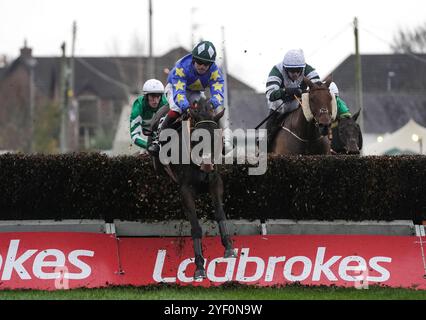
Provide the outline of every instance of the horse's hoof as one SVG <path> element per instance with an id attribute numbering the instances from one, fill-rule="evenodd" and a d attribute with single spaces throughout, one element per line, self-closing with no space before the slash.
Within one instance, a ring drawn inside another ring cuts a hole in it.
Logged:
<path id="1" fill-rule="evenodd" d="M 196 269 L 194 275 L 194 280 L 197 280 L 204 279 L 208 276 L 206 276 L 206 272 L 204 268 L 202 269 Z"/>
<path id="2" fill-rule="evenodd" d="M 235 249 L 231 249 L 233 248 L 230 249 L 226 249 L 224 254 L 224 258 L 235 258 L 237 257 L 237 253 L 236 253 Z"/>

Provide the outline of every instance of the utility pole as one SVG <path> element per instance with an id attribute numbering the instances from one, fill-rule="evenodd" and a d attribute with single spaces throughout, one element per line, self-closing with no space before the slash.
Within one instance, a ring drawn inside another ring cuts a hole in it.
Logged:
<path id="1" fill-rule="evenodd" d="M 199 24 L 195 22 L 195 14 L 198 9 L 199 8 L 193 7 L 191 9 L 191 50 L 196 45 L 196 41 L 198 41 L 199 40 L 195 38 L 196 33 L 199 26 Z"/>
<path id="2" fill-rule="evenodd" d="M 70 119 L 72 123 L 71 128 L 72 132 L 71 136 L 72 138 L 71 149 L 74 151 L 78 150 L 79 146 L 79 118 L 78 105 L 75 99 L 75 47 L 77 27 L 76 23 L 74 20 L 72 30 L 72 46 L 70 64 L 70 81 L 68 93 L 67 92 L 69 105 L 68 110 Z"/>
<path id="3" fill-rule="evenodd" d="M 36 59 L 32 57 L 31 50 L 27 46 L 27 41 L 25 40 L 23 49 L 25 53 L 25 63 L 29 71 L 29 121 L 29 126 L 30 136 L 28 149 L 29 153 L 33 153 L 34 151 L 35 130 L 34 129 L 35 118 L 34 114 L 35 114 L 34 110 L 35 106 L 35 91 L 34 74 L 34 70 L 37 63 Z"/>
<path id="4" fill-rule="evenodd" d="M 60 149 L 61 153 L 67 153 L 67 142 L 68 122 L 67 120 L 68 116 L 67 111 L 66 86 L 66 82 L 68 70 L 66 62 L 66 44 L 64 41 L 61 46 L 62 55 L 61 57 L 60 82 L 59 95 L 61 115 L 60 143 Z"/>
<path id="5" fill-rule="evenodd" d="M 362 70 L 361 59 L 359 49 L 358 21 L 357 16 L 354 19 L 354 26 L 355 48 L 355 97 L 356 105 L 360 111 L 359 119 L 359 123 L 361 131 L 361 133 L 364 133 L 364 119 L 363 112 L 364 114 L 363 105 L 363 98 L 362 75 Z"/>
<path id="6" fill-rule="evenodd" d="M 155 77 L 154 63 L 153 54 L 153 24 L 152 17 L 153 13 L 152 6 L 152 0 L 149 0 L 149 54 L 148 59 L 147 78 L 150 79 Z"/>
<path id="7" fill-rule="evenodd" d="M 222 50 L 223 58 L 222 69 L 224 77 L 225 82 L 224 89 L 224 106 L 227 107 L 229 106 L 229 100 L 228 83 L 228 79 L 227 62 L 226 58 L 225 41 L 225 37 L 224 28 L 222 25 L 221 29 L 222 33 L 222 41 L 223 45 Z M 229 115 L 228 108 L 226 108 L 225 113 L 226 122 L 227 121 L 229 121 Z"/>
<path id="8" fill-rule="evenodd" d="M 29 63 L 30 73 L 30 84 L 29 88 L 30 104 L 30 126 L 31 134 L 30 149 L 30 153 L 34 153 L 34 146 L 35 134 L 34 125 L 35 121 L 34 112 L 34 95 L 35 97 L 34 90 L 35 92 L 34 83 L 34 68 L 36 64 L 36 60 L 31 58 L 28 63 Z"/>
<path id="9" fill-rule="evenodd" d="M 224 140 L 231 144 L 233 144 L 233 136 L 231 135 L 230 128 L 230 120 L 229 107 L 230 103 L 229 102 L 228 79 L 227 64 L 225 47 L 225 35 L 224 28 L 222 25 L 221 29 L 222 33 L 222 45 L 223 43 L 222 49 L 223 57 L 222 70 L 224 78 L 224 103 L 225 111 L 223 116 L 220 120 L 222 128 L 229 129 L 224 131 Z"/>

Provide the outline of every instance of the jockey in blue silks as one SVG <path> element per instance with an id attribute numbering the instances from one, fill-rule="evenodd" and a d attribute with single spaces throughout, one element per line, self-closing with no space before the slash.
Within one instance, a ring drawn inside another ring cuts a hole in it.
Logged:
<path id="1" fill-rule="evenodd" d="M 170 106 L 170 110 L 160 125 L 158 130 L 157 137 L 159 137 L 161 131 L 170 127 L 177 118 L 189 108 L 192 103 L 201 97 L 205 97 L 204 90 L 209 86 L 211 97 L 211 103 L 216 114 L 224 111 L 224 78 L 222 72 L 215 63 L 216 55 L 216 50 L 213 44 L 209 41 L 202 41 L 193 48 L 191 53 L 178 60 L 175 66 L 168 75 L 167 84 L 165 89 L 165 93 Z M 154 141 L 147 150 L 152 154 L 158 155 L 160 148 L 158 141 Z M 225 148 L 227 148 L 226 141 Z"/>

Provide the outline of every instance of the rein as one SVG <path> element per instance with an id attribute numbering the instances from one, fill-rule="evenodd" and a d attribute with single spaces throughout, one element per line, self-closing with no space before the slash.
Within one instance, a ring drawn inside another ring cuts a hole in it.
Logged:
<path id="1" fill-rule="evenodd" d="M 302 142 L 307 143 L 311 141 L 316 142 L 323 138 L 323 136 L 318 137 L 317 139 L 313 140 L 304 139 L 300 137 L 295 133 L 288 128 L 283 125 L 282 124 L 281 128 L 289 133 Z M 299 105 L 300 108 L 303 108 L 301 100 L 295 95 L 294 96 L 294 97 L 297 101 Z M 315 127 L 319 129 L 319 123 L 315 116 L 313 118 Z M 324 113 L 329 113 L 327 109 L 325 108 L 320 108 L 320 115 Z M 331 142 L 332 139 L 332 132 L 330 127 L 329 130 L 328 137 Z M 317 88 L 315 89 L 310 89 L 313 90 L 330 90 L 327 88 Z"/>
<path id="2" fill-rule="evenodd" d="M 328 114 L 331 116 L 327 108 L 321 107 L 319 111 L 319 116 L 321 116 L 323 114 Z M 316 128 L 319 128 L 319 122 L 315 116 L 313 115 L 312 114 L 313 118 L 314 124 Z M 328 137 L 331 142 L 332 139 L 332 132 L 331 127 L 330 125 L 328 132 Z M 299 107 L 303 109 L 302 101 L 296 96 L 294 96 L 297 101 L 298 101 Z M 329 91 L 329 89 L 328 88 L 324 88 L 320 87 L 322 88 L 314 88 L 309 91 L 321 90 L 325 90 Z M 315 140 L 316 141 L 320 139 Z"/>
<path id="3" fill-rule="evenodd" d="M 289 129 L 287 127 L 281 126 L 282 129 L 288 132 L 294 136 L 294 137 L 303 142 L 306 143 L 310 142 L 311 140 L 304 139 L 300 137 Z M 316 140 L 311 141 L 314 142 L 315 142 L 323 138 L 323 136 L 318 137 Z"/>
<path id="4" fill-rule="evenodd" d="M 212 120 L 201 120 L 197 122 L 192 126 L 192 128 L 189 126 L 187 130 L 188 130 L 189 135 L 191 134 L 191 130 L 192 130 L 196 129 L 199 125 L 205 123 L 212 124 L 217 128 L 219 127 L 218 123 Z M 196 166 L 201 168 L 202 164 L 191 163 L 194 164 Z M 191 152 L 191 145 L 187 146 L 189 147 L 189 155 Z M 195 119 L 189 118 L 193 121 Z"/>

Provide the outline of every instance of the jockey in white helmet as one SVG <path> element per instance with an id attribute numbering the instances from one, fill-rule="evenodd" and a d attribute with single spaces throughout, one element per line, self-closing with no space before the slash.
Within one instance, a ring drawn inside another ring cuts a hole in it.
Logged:
<path id="1" fill-rule="evenodd" d="M 140 96 L 134 101 L 130 117 L 130 133 L 132 141 L 138 146 L 143 149 L 143 153 L 148 147 L 148 139 L 142 132 L 142 128 L 149 128 L 153 117 L 160 107 L 168 104 L 167 100 L 164 94 L 164 85 L 158 79 L 149 79 L 144 84 L 142 90 L 142 95 Z"/>
<path id="2" fill-rule="evenodd" d="M 302 91 L 307 89 L 307 85 L 303 82 L 304 76 L 314 82 L 320 81 L 320 77 L 314 68 L 305 62 L 304 54 L 302 49 L 291 49 L 284 55 L 284 59 L 273 67 L 268 76 L 266 84 L 266 93 L 267 103 L 270 110 L 270 114 L 273 113 L 268 120 L 266 127 L 268 134 L 268 145 L 269 147 L 279 127 L 278 121 L 281 115 L 294 111 L 298 106 L 298 102 L 295 97 L 301 97 Z"/>

